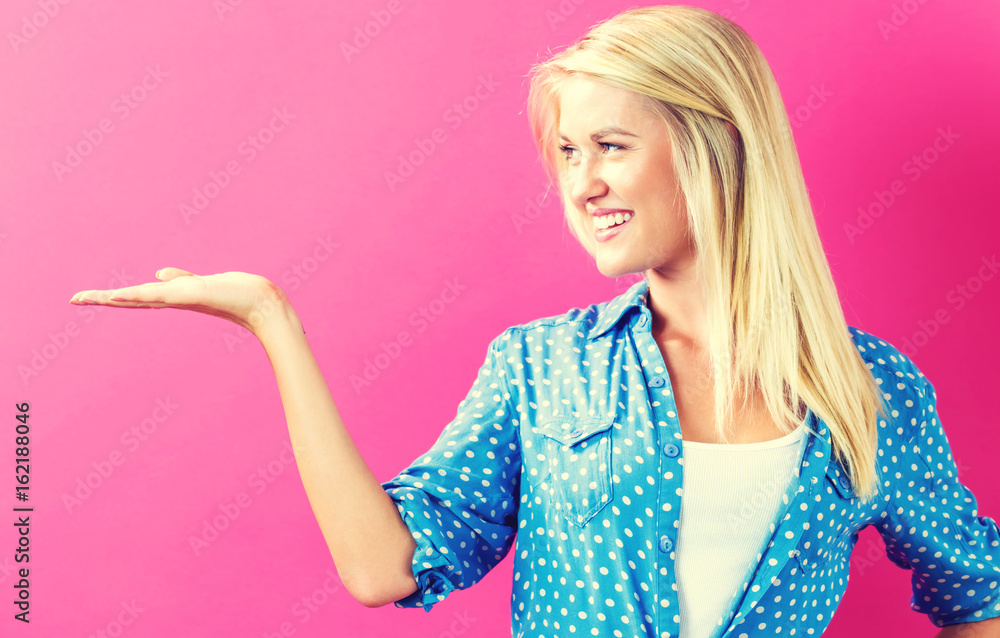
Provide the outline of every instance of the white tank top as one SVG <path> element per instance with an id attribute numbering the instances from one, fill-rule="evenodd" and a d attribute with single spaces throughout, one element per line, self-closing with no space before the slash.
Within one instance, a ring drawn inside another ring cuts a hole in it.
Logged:
<path id="1" fill-rule="evenodd" d="M 683 441 L 683 492 L 675 564 L 680 610 L 680 638 L 711 638 L 722 623 L 722 615 L 729 611 L 733 599 L 743 594 L 743 586 L 752 574 L 772 534 L 770 526 L 774 522 L 784 493 L 795 477 L 794 471 L 800 464 L 803 443 L 808 441 L 802 424 L 792 432 L 774 440 L 745 444 L 719 444 Z"/>

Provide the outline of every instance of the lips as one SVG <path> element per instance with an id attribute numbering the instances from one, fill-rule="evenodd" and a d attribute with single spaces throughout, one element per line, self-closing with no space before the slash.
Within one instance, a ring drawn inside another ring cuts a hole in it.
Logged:
<path id="1" fill-rule="evenodd" d="M 628 216 L 628 220 L 624 220 L 625 214 L 622 214 L 622 223 L 605 228 L 595 226 L 595 237 L 596 241 L 601 242 L 606 241 L 614 237 L 621 232 L 627 227 L 634 217 L 634 215 L 629 211 L 627 211 Z M 598 223 L 597 218 L 595 218 L 595 224 Z"/>
<path id="2" fill-rule="evenodd" d="M 630 220 L 633 215 L 630 211 L 625 211 L 624 213 L 620 212 L 595 217 L 595 225 L 599 228 L 604 229 L 614 227 L 612 226 L 623 224 Z"/>

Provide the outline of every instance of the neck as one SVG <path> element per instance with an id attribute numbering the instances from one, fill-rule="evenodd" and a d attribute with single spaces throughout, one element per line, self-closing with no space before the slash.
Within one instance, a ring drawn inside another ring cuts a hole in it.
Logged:
<path id="1" fill-rule="evenodd" d="M 707 333 L 706 310 L 701 290 L 701 276 L 693 261 L 686 267 L 672 270 L 664 267 L 647 270 L 648 288 L 648 304 L 652 317 L 652 331 L 658 342 L 665 344 L 673 344 L 704 349 L 708 342 Z"/>

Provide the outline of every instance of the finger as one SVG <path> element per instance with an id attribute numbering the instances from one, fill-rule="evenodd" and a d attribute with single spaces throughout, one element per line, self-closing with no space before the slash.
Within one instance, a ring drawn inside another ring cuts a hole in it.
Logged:
<path id="1" fill-rule="evenodd" d="M 115 301 L 132 301 L 147 300 L 151 301 L 148 294 L 143 295 L 139 294 L 144 292 L 141 288 L 145 286 L 161 286 L 166 282 L 151 282 L 153 283 L 112 290 L 107 289 L 85 290 L 77 292 L 70 300 L 70 303 L 83 305 L 94 304 L 103 304 L 112 305 L 108 302 Z"/>
<path id="2" fill-rule="evenodd" d="M 181 276 L 193 276 L 193 273 L 182 269 L 171 267 L 167 267 L 157 271 L 155 276 L 162 281 L 168 281 Z"/>
<path id="3" fill-rule="evenodd" d="M 106 291 L 98 291 L 103 294 L 103 297 L 95 295 L 97 299 L 103 298 L 110 302 L 128 302 L 136 304 L 140 303 L 145 304 L 162 304 L 163 300 L 161 292 L 162 286 L 167 282 L 152 282 L 150 283 L 137 285 Z"/>
<path id="4" fill-rule="evenodd" d="M 70 303 L 82 305 L 97 303 L 99 299 L 104 299 L 109 295 L 110 291 L 106 290 L 82 290 L 74 294 L 70 299 Z"/>
<path id="5" fill-rule="evenodd" d="M 79 291 L 71 297 L 70 303 L 81 305 L 99 304 L 134 307 L 162 307 L 166 306 L 158 291 L 150 287 L 157 287 L 173 279 L 183 276 L 195 276 L 191 272 L 179 268 L 167 267 L 156 272 L 156 276 L 160 281 L 112 290 L 89 290 Z"/>
<path id="6" fill-rule="evenodd" d="M 167 267 L 157 271 L 154 276 L 162 281 L 121 288 L 109 291 L 100 291 L 106 293 L 103 297 L 107 302 L 129 302 L 129 307 L 158 307 L 163 306 L 164 302 L 158 288 L 162 284 L 182 276 L 194 276 L 191 272 L 182 269 L 171 267 Z"/>
<path id="7" fill-rule="evenodd" d="M 138 308 L 147 307 L 151 308 L 170 307 L 165 303 L 151 299 L 145 299 L 149 294 L 141 294 L 129 292 L 126 288 L 119 291 L 100 290 L 82 291 L 70 299 L 70 303 L 78 305 L 100 305 L 124 307 L 134 307 Z"/>

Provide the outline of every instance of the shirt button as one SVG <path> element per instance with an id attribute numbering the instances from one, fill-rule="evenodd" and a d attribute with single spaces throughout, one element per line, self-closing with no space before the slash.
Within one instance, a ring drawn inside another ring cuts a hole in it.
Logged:
<path id="1" fill-rule="evenodd" d="M 676 457 L 679 452 L 678 446 L 672 443 L 669 443 L 663 446 L 663 451 L 667 456 L 672 457 Z"/>
<path id="2" fill-rule="evenodd" d="M 638 325 L 639 327 L 643 327 L 647 324 L 647 319 L 645 315 L 640 315 L 639 319 L 638 320 Z"/>
<path id="3" fill-rule="evenodd" d="M 578 428 L 573 430 L 569 433 L 569 437 L 574 438 L 579 437 L 582 433 L 581 429 Z"/>
<path id="4" fill-rule="evenodd" d="M 663 376 L 653 376 L 649 382 L 649 386 L 654 387 L 662 387 L 665 382 Z"/>
<path id="5" fill-rule="evenodd" d="M 850 485 L 849 481 L 845 475 L 840 475 L 838 479 L 839 484 L 841 488 L 845 490 L 849 489 Z"/>
<path id="6" fill-rule="evenodd" d="M 659 548 L 662 552 L 667 553 L 672 549 L 673 543 L 671 539 L 667 536 L 661 536 L 659 543 Z"/>
<path id="7" fill-rule="evenodd" d="M 814 476 L 810 480 L 812 484 L 814 484 L 818 483 L 818 478 Z"/>

